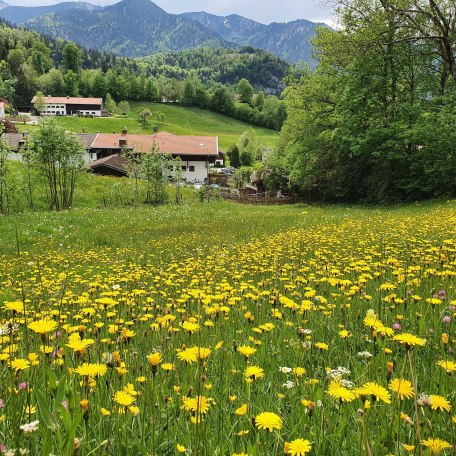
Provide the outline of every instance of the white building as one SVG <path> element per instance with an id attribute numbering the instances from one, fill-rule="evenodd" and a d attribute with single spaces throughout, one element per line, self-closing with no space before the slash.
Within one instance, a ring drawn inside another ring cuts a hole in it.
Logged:
<path id="1" fill-rule="evenodd" d="M 92 98 L 70 97 L 56 97 L 49 96 L 45 97 L 42 97 L 45 107 L 40 112 L 41 115 L 46 116 L 58 116 L 77 115 L 98 117 L 102 117 L 103 106 L 103 102 L 102 98 Z M 37 110 L 36 105 L 39 101 L 39 97 L 35 96 L 32 100 L 32 104 L 35 106 L 35 110 Z"/>
<path id="2" fill-rule="evenodd" d="M 4 118 L 5 116 L 5 106 L 4 102 L 0 102 L 0 119 Z"/>
<path id="3" fill-rule="evenodd" d="M 179 157 L 182 161 L 183 179 L 190 183 L 195 182 L 203 183 L 207 181 L 210 165 L 214 164 L 216 159 L 220 158 L 218 147 L 218 137 L 202 136 L 183 136 L 162 132 L 153 135 L 139 134 L 129 134 L 125 131 L 120 134 L 109 134 L 99 133 L 93 141 L 89 156 L 98 158 L 93 167 L 94 171 L 105 174 L 110 174 L 109 163 L 105 158 L 116 155 L 120 155 L 125 148 L 133 150 L 139 154 L 148 153 L 155 143 L 160 152 L 170 154 L 175 158 Z M 119 169 L 120 160 L 116 157 L 112 162 Z M 115 176 L 122 171 L 117 168 Z"/>

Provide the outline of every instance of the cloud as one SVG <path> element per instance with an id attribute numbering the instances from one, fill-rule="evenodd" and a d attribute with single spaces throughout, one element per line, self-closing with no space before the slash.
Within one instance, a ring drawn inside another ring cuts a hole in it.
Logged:
<path id="1" fill-rule="evenodd" d="M 213 14 L 220 15 L 238 14 L 245 17 L 264 23 L 277 22 L 284 22 L 299 19 L 305 19 L 323 22 L 329 22 L 331 15 L 331 9 L 321 7 L 321 0 L 251 0 L 247 1 L 243 0 L 155 0 L 155 3 L 166 11 L 172 13 L 179 13 L 193 11 L 205 11 Z M 60 3 L 59 0 L 6 0 L 7 4 L 21 6 L 39 6 Z M 84 0 L 90 3 L 100 5 L 113 4 L 120 0 Z"/>

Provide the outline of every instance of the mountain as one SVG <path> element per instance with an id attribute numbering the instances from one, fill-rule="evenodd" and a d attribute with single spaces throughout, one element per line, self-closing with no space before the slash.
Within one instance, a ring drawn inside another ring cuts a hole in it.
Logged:
<path id="1" fill-rule="evenodd" d="M 113 5 L 101 7 L 85 3 L 72 1 L 44 7 L 19 7 L 9 6 L 0 0 L 0 16 L 13 23 L 23 25 L 51 37 L 67 39 L 85 47 L 131 57 L 141 57 L 157 53 L 166 53 L 203 47 L 210 48 L 233 48 L 233 45 L 244 46 L 251 46 L 269 51 L 275 55 L 290 62 L 304 61 L 314 66 L 311 41 L 316 34 L 317 27 L 326 25 L 301 19 L 286 23 L 273 23 L 266 25 L 235 14 L 227 16 L 218 16 L 202 12 L 194 12 L 177 15 L 168 13 L 149 0 L 123 0 Z"/>
<path id="2" fill-rule="evenodd" d="M 188 19 L 183 16 L 169 14 L 149 0 L 123 0 L 118 3 L 98 10 L 81 10 L 76 14 L 71 10 L 65 10 L 35 18 L 27 22 L 26 26 L 51 37 L 58 37 L 73 41 L 85 47 L 116 53 L 123 56 L 138 57 L 149 55 L 154 53 L 176 51 L 200 47 L 227 47 L 228 43 L 215 32 L 208 29 L 198 22 Z"/>
<path id="3" fill-rule="evenodd" d="M 243 17 L 238 15 L 220 16 L 213 15 L 205 12 L 192 12 L 188 13 L 183 13 L 183 17 L 199 22 L 211 30 L 215 31 L 226 40 L 241 45 L 249 45 L 267 50 L 283 59 L 293 62 L 302 61 L 313 63 L 311 39 L 316 35 L 316 29 L 321 26 L 328 27 L 325 23 L 316 23 L 302 19 L 286 23 L 278 23 L 274 22 L 268 25 L 263 24 Z"/>
<path id="4" fill-rule="evenodd" d="M 10 6 L 0 0 L 0 16 L 8 21 L 18 25 L 22 25 L 31 20 L 44 15 L 57 13 L 58 12 L 69 10 L 84 10 L 91 11 L 103 9 L 99 6 L 93 5 L 89 3 L 72 1 L 49 6 L 34 7 Z"/>

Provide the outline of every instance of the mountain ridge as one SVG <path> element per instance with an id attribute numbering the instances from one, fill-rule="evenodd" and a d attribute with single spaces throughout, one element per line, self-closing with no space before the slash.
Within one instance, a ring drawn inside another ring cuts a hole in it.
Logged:
<path id="1" fill-rule="evenodd" d="M 219 35 L 198 23 L 177 15 L 170 15 L 149 0 L 123 0 L 113 5 L 109 5 L 97 11 L 79 11 L 75 16 L 71 10 L 67 10 L 29 20 L 25 25 L 37 31 L 55 38 L 59 37 L 73 41 L 83 46 L 116 53 L 122 56 L 141 57 L 159 52 L 174 51 L 199 47 L 225 47 L 229 45 Z"/>
<path id="2" fill-rule="evenodd" d="M 23 25 L 48 36 L 70 40 L 82 46 L 130 57 L 142 57 L 157 53 L 172 52 L 203 47 L 216 47 L 251 46 L 269 51 L 277 56 L 290 62 L 304 61 L 315 67 L 316 62 L 313 58 L 311 40 L 315 36 L 317 27 L 327 25 L 301 19 L 289 22 L 273 22 L 267 25 L 236 14 L 219 16 L 202 11 L 177 14 L 169 14 L 150 0 L 122 0 L 117 3 L 103 7 L 81 2 L 71 1 L 44 7 L 18 7 L 10 6 L 0 0 L 0 16 L 12 23 Z"/>
<path id="3" fill-rule="evenodd" d="M 203 11 L 185 13 L 181 15 L 201 23 L 211 30 L 216 30 L 225 40 L 241 45 L 250 45 L 261 48 L 273 53 L 279 57 L 293 62 L 304 61 L 315 64 L 312 54 L 311 38 L 316 35 L 316 28 L 321 27 L 330 27 L 326 24 L 313 22 L 305 19 L 299 19 L 288 22 L 273 22 L 269 24 L 265 24 L 234 14 L 226 16 L 218 16 Z"/>

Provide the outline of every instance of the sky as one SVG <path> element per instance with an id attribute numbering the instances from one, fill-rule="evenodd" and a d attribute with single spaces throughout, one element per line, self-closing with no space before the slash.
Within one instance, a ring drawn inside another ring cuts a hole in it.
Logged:
<path id="1" fill-rule="evenodd" d="M 245 17 L 264 23 L 277 22 L 286 22 L 298 19 L 306 19 L 318 22 L 325 22 L 331 24 L 331 12 L 330 8 L 322 6 L 325 0 L 206 0 L 154 0 L 155 3 L 169 13 L 178 13 L 194 11 L 205 11 L 213 14 L 220 15 L 238 14 Z M 40 6 L 61 3 L 61 0 L 5 0 L 9 5 L 22 6 Z M 107 5 L 116 3 L 120 0 L 84 0 L 89 3 L 100 5 Z"/>

